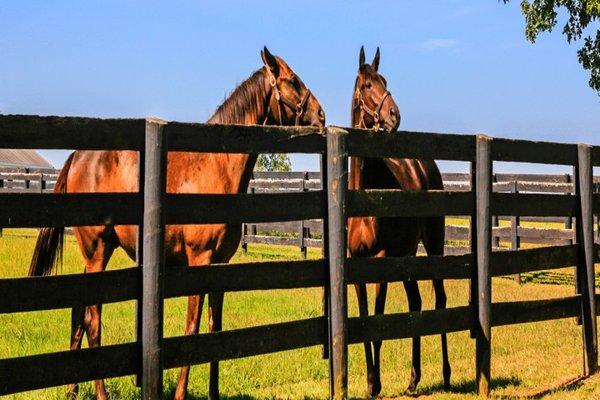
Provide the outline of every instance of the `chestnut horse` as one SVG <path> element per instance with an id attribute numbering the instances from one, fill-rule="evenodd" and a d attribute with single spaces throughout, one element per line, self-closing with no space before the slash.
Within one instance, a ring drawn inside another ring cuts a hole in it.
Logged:
<path id="1" fill-rule="evenodd" d="M 443 255 L 445 234 L 444 217 L 412 218 L 392 218 L 362 217 L 348 219 L 348 251 L 350 257 L 392 257 L 411 256 L 416 254 L 419 242 L 422 241 L 426 250 L 429 255 Z M 384 159 L 351 157 L 350 165 L 349 190 L 379 189 L 400 189 L 410 191 L 443 189 L 441 174 L 433 160 L 402 159 L 388 158 Z M 364 49 L 360 48 L 359 71 L 356 79 L 352 105 L 352 127 L 380 130 L 380 128 L 388 132 L 396 131 L 400 123 L 400 115 L 399 110 L 387 88 L 387 82 L 378 72 L 380 53 L 378 48 L 371 65 L 365 63 Z M 380 368 L 380 356 L 381 342 L 374 342 L 372 348 L 370 343 L 364 343 L 367 369 L 367 393 L 369 397 L 377 396 L 381 391 Z M 412 368 L 408 391 L 414 391 L 420 379 L 420 337 L 414 337 L 412 345 Z M 421 311 L 421 299 L 417 281 L 405 281 L 404 286 L 407 294 L 410 311 Z M 387 291 L 387 283 L 376 284 L 375 314 L 383 314 Z M 360 316 L 368 316 L 368 306 L 366 285 L 356 285 Z M 443 373 L 445 389 L 449 387 L 450 377 L 446 335 L 442 334 Z M 435 309 L 446 308 L 446 299 L 443 281 L 433 281 L 436 298 Z"/>
<path id="2" fill-rule="evenodd" d="M 255 124 L 324 126 L 325 117 L 319 102 L 289 66 L 280 58 L 272 55 L 265 47 L 261 53 L 264 65 L 234 90 L 208 121 L 209 124 Z M 246 193 L 257 155 L 178 152 L 168 152 L 167 193 Z M 58 178 L 55 191 L 71 193 L 80 192 L 137 192 L 137 153 L 132 151 L 76 151 L 69 157 Z M 166 226 L 166 264 L 170 266 L 186 265 L 192 267 L 228 262 L 237 249 L 241 235 L 241 224 L 214 224 L 206 225 Z M 137 226 L 81 226 L 73 229 L 85 262 L 85 272 L 97 272 L 105 269 L 114 250 L 120 246 L 135 260 Z M 63 228 L 43 228 L 39 235 L 30 268 L 30 276 L 46 275 L 52 271 L 62 250 Z M 89 347 L 99 347 L 101 334 L 101 304 L 73 309 L 74 323 L 71 335 L 71 350 L 80 348 L 84 331 L 87 335 Z M 185 335 L 192 335 L 198 332 L 205 293 L 189 297 Z M 208 309 L 209 331 L 221 331 L 223 293 L 210 293 Z M 186 397 L 190 366 L 182 367 L 174 398 L 180 400 Z M 219 398 L 218 379 L 218 362 L 211 362 L 210 368 L 209 399 Z M 103 380 L 97 380 L 95 384 L 98 400 L 107 398 Z M 77 385 L 69 387 L 69 396 L 77 395 Z"/>

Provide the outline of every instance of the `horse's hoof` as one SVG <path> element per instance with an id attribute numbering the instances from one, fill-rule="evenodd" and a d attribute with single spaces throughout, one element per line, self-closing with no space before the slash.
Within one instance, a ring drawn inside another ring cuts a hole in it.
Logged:
<path id="1" fill-rule="evenodd" d="M 217 393 L 210 394 L 209 392 L 209 396 L 208 394 L 207 400 L 219 400 L 220 398 L 219 394 Z"/>
<path id="2" fill-rule="evenodd" d="M 371 399 L 376 397 L 380 394 L 382 387 L 381 383 L 380 382 L 376 382 L 368 385 L 367 392 L 367 398 Z"/>
<path id="3" fill-rule="evenodd" d="M 411 393 L 416 391 L 417 386 L 418 382 L 412 381 L 411 381 L 408 386 L 406 390 L 406 392 Z"/>
<path id="4" fill-rule="evenodd" d="M 451 387 L 450 382 L 444 382 L 444 391 L 450 391 Z"/>

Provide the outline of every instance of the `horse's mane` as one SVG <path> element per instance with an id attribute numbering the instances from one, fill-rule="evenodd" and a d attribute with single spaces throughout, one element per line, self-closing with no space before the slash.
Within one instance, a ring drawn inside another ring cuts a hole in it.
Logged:
<path id="1" fill-rule="evenodd" d="M 209 119 L 208 123 L 247 124 L 247 118 L 249 113 L 257 123 L 263 122 L 258 120 L 259 116 L 263 115 L 267 96 L 268 94 L 265 89 L 264 78 L 264 69 L 262 68 L 253 73 L 250 77 L 233 90 L 229 97 L 221 104 Z"/>

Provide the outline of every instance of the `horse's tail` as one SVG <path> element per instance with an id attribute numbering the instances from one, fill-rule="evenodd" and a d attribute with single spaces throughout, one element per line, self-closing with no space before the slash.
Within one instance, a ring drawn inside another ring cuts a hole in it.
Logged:
<path id="1" fill-rule="evenodd" d="M 30 265 L 29 272 L 29 276 L 43 276 L 48 275 L 55 271 L 58 264 L 62 264 L 64 237 L 64 227 L 48 227 L 40 229 L 35 248 Z M 71 165 L 74 153 L 72 153 L 65 163 L 57 179 L 54 189 L 54 193 L 66 193 L 67 176 Z"/>

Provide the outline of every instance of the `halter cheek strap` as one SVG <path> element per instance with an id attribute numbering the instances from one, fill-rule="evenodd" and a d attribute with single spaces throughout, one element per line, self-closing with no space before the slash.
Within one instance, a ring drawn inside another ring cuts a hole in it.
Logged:
<path id="1" fill-rule="evenodd" d="M 371 117 L 372 117 L 374 121 L 373 130 L 377 131 L 381 128 L 380 117 L 380 113 L 383 106 L 386 100 L 391 94 L 389 91 L 386 91 L 380 100 L 377 106 L 374 110 L 369 108 L 365 103 L 360 90 L 357 88 L 355 94 L 356 103 L 353 109 L 360 108 L 360 116 L 359 121 L 356 127 L 361 128 L 367 128 L 364 118 L 365 113 Z"/>
<path id="2" fill-rule="evenodd" d="M 294 103 L 291 101 L 282 97 L 275 77 L 268 68 L 266 68 L 269 79 L 269 83 L 271 87 L 272 95 L 270 96 L 275 96 L 277 103 L 279 121 L 279 125 L 283 125 L 282 103 L 294 111 L 295 115 L 295 126 L 299 125 L 302 117 L 304 115 L 306 106 L 311 93 L 311 91 L 307 88 L 299 103 Z M 271 109 L 271 101 L 269 101 L 269 105 L 263 125 L 266 125 Z"/>

